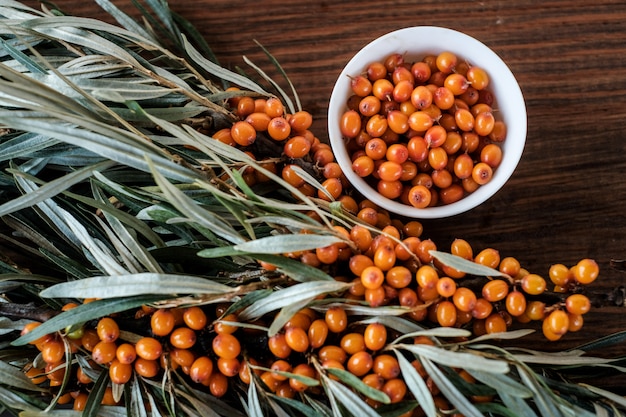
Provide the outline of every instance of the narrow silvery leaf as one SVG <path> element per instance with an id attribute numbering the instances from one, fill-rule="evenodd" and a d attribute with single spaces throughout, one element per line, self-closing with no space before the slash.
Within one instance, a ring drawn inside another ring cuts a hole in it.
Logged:
<path id="1" fill-rule="evenodd" d="M 165 295 L 178 294 L 225 294 L 235 290 L 231 287 L 215 282 L 209 279 L 186 275 L 145 273 L 110 276 L 102 276 L 61 283 L 47 288 L 40 292 L 41 297 L 51 298 L 66 297 L 89 298 L 93 297 L 108 298 L 123 297 L 146 294 L 161 294 Z"/>
<path id="2" fill-rule="evenodd" d="M 258 394 L 257 389 L 257 385 L 255 381 L 251 381 L 248 386 L 248 414 L 252 417 L 263 417 L 263 413 Z"/>
<path id="3" fill-rule="evenodd" d="M 530 398 L 533 394 L 527 387 L 506 375 L 475 370 L 468 370 L 468 373 L 474 377 L 477 380 L 501 392 L 504 392 L 511 396 L 514 396 L 522 398 Z"/>
<path id="4" fill-rule="evenodd" d="M 413 321 L 400 317 L 388 316 L 374 316 L 359 322 L 364 324 L 375 323 L 380 323 L 391 329 L 394 329 L 402 334 L 414 332 L 424 330 L 424 327 L 418 324 Z"/>
<path id="5" fill-rule="evenodd" d="M 272 311 L 280 309 L 288 305 L 304 301 L 322 294 L 345 290 L 351 285 L 335 281 L 314 281 L 297 284 L 274 292 L 263 299 L 257 301 L 242 311 L 239 315 L 240 319 L 247 320 L 260 317 Z"/>
<path id="6" fill-rule="evenodd" d="M 312 297 L 306 300 L 283 307 L 275 317 L 267 332 L 268 336 L 271 337 L 278 333 L 283 327 L 298 311 L 302 310 L 302 306 L 308 304 L 316 298 Z"/>
<path id="7" fill-rule="evenodd" d="M 150 34 L 140 25 L 136 23 L 136 21 L 129 16 L 118 8 L 112 3 L 108 0 L 95 0 L 98 5 L 105 11 L 110 15 L 122 26 L 129 31 L 140 35 L 145 38 L 151 38 Z"/>
<path id="8" fill-rule="evenodd" d="M 295 251 L 310 250 L 331 245 L 335 243 L 343 242 L 340 238 L 332 235 L 298 234 L 287 234 L 283 235 L 277 235 L 260 238 L 235 245 L 233 248 L 239 251 L 251 253 L 277 254 Z"/>
<path id="9" fill-rule="evenodd" d="M 164 177 L 153 165 L 152 161 L 149 161 L 155 181 L 169 202 L 186 216 L 195 222 L 210 230 L 221 237 L 233 243 L 240 243 L 245 239 L 229 224 L 213 212 L 206 210 L 199 206 L 198 202 L 187 196 L 181 191 L 168 181 Z"/>
<path id="10" fill-rule="evenodd" d="M 329 390 L 332 390 L 334 396 L 345 408 L 355 415 L 361 417 L 379 417 L 378 413 L 362 399 L 356 394 L 344 385 L 329 378 L 325 378 L 325 382 L 328 386 Z"/>
<path id="11" fill-rule="evenodd" d="M 518 365 L 517 368 L 519 374 L 522 381 L 534 394 L 535 403 L 542 417 L 563 417 L 563 415 L 559 408 L 555 406 L 553 394 L 546 389 L 536 378 L 532 371 L 526 369 L 524 366 Z"/>
<path id="12" fill-rule="evenodd" d="M 437 417 L 437 411 L 432 394 L 428 388 L 427 384 L 408 359 L 400 352 L 396 350 L 395 352 L 401 371 L 402 376 L 407 386 L 424 411 L 427 417 Z"/>
<path id="13" fill-rule="evenodd" d="M 585 383 L 581 383 L 580 385 L 592 392 L 601 396 L 625 408 L 626 408 L 626 398 L 604 389 L 593 386 Z"/>
<path id="14" fill-rule="evenodd" d="M 40 337 L 60 330 L 77 323 L 81 323 L 100 318 L 107 315 L 139 307 L 144 304 L 152 303 L 162 299 L 162 296 L 149 295 L 149 296 L 126 297 L 122 298 L 96 300 L 90 303 L 80 305 L 55 316 L 49 319 L 28 333 L 13 341 L 11 345 L 20 346 L 32 341 Z M 103 295 L 101 289 L 100 295 Z"/>
<path id="15" fill-rule="evenodd" d="M 45 388 L 42 388 L 32 382 L 20 369 L 5 362 L 0 359 L 0 372 L 2 375 L 2 384 L 11 387 L 33 391 L 45 391 Z"/>
<path id="16" fill-rule="evenodd" d="M 443 373 L 435 364 L 428 359 L 422 357 L 422 362 L 423 366 L 447 400 L 453 405 L 464 415 L 468 417 L 483 417 L 483 414 L 471 403 L 469 399 L 464 396 Z"/>
<path id="17" fill-rule="evenodd" d="M 454 269 L 468 274 L 480 276 L 505 276 L 507 275 L 497 270 L 474 262 L 452 254 L 434 250 L 430 250 L 429 253 L 435 258 L 444 264 Z"/>
<path id="18" fill-rule="evenodd" d="M 242 88 L 251 90 L 261 94 L 269 96 L 270 94 L 265 91 L 259 85 L 247 78 L 224 68 L 212 62 L 204 57 L 189 43 L 187 39 L 183 36 L 184 47 L 192 60 L 194 61 L 207 71 L 222 79 L 238 85 Z"/>
<path id="19" fill-rule="evenodd" d="M 455 368 L 483 370 L 488 370 L 488 372 L 505 374 L 509 372 L 509 365 L 504 360 L 490 359 L 472 353 L 464 352 L 451 351 L 444 348 L 420 344 L 421 345 L 409 345 L 401 344 L 400 347 L 413 353 L 423 358 L 427 358 L 440 364 Z"/>
<path id="20" fill-rule="evenodd" d="M 517 416 L 532 417 L 537 417 L 537 415 L 530 405 L 522 398 L 510 395 L 505 392 L 499 392 L 498 394 L 501 399 L 506 407 L 510 410 L 514 412 Z"/>
<path id="21" fill-rule="evenodd" d="M 439 328 L 427 329 L 421 329 L 410 333 L 406 333 L 401 336 L 393 342 L 398 342 L 406 338 L 413 338 L 417 336 L 438 337 L 448 337 L 452 338 L 457 337 L 467 337 L 472 334 L 468 330 L 448 327 L 437 327 Z"/>
<path id="22" fill-rule="evenodd" d="M 342 369 L 332 367 L 325 369 L 328 373 L 335 376 L 340 379 L 342 383 L 352 387 L 353 388 L 364 395 L 372 399 L 380 402 L 384 404 L 389 404 L 391 401 L 387 394 L 364 383 L 362 380 L 350 372 Z"/>
<path id="23" fill-rule="evenodd" d="M 0 161 L 10 160 L 28 155 L 38 150 L 53 146 L 59 142 L 58 140 L 52 139 L 46 135 L 32 134 L 34 133 L 27 132 L 15 137 L 0 144 Z"/>
<path id="24" fill-rule="evenodd" d="M 51 181 L 40 187 L 33 192 L 25 194 L 6 203 L 0 206 L 0 217 L 36 204 L 61 193 L 76 184 L 90 177 L 94 170 L 104 170 L 116 164 L 112 161 L 104 161 L 91 166 L 80 169 Z M 17 171 L 15 175 L 21 175 Z"/>

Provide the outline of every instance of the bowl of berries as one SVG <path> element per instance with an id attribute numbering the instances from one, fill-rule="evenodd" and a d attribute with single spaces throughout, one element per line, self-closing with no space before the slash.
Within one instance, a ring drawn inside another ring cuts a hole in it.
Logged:
<path id="1" fill-rule="evenodd" d="M 501 189 L 513 173 L 523 153 L 527 130 L 526 106 L 520 88 L 510 69 L 493 50 L 469 35 L 443 27 L 421 26 L 401 29 L 379 37 L 362 48 L 346 65 L 339 76 L 331 94 L 328 111 L 328 129 L 330 142 L 336 159 L 351 185 L 366 198 L 388 211 L 414 218 L 441 218 L 463 213 L 483 203 Z"/>

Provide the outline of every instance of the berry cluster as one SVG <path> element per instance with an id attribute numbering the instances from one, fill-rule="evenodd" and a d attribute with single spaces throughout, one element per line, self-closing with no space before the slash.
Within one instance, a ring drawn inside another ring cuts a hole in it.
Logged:
<path id="1" fill-rule="evenodd" d="M 384 196 L 419 208 L 455 202 L 491 180 L 494 169 L 498 167 L 502 159 L 501 143 L 506 139 L 506 127 L 503 121 L 495 119 L 493 107 L 494 99 L 488 89 L 489 78 L 485 70 L 477 66 L 471 66 L 450 52 L 443 52 L 437 55 L 430 55 L 417 62 L 406 62 L 402 54 L 392 53 L 382 62 L 372 62 L 362 74 L 351 78 L 352 95 L 348 98 L 347 109 L 340 119 L 340 129 L 347 142 L 352 161 L 352 168 L 357 175 L 366 179 Z"/>

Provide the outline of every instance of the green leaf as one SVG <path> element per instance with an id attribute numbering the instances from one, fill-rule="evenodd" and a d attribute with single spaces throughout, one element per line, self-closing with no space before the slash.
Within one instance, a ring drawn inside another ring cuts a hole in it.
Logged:
<path id="1" fill-rule="evenodd" d="M 295 314 L 301 310 L 303 305 L 307 305 L 316 298 L 314 297 L 309 298 L 309 299 L 283 307 L 276 315 L 269 328 L 267 333 L 269 337 L 271 337 L 278 333 L 283 327 Z"/>
<path id="2" fill-rule="evenodd" d="M 15 340 L 11 344 L 16 346 L 20 346 L 37 339 L 42 336 L 61 330 L 73 324 L 87 322 L 101 317 L 135 308 L 161 300 L 162 296 L 149 295 L 149 296 L 126 297 L 115 299 L 107 299 L 97 300 L 86 304 L 82 304 L 70 310 L 63 312 L 58 315 L 53 317 L 31 331 Z"/>
<path id="3" fill-rule="evenodd" d="M 46 298 L 61 298 L 65 297 L 88 298 L 107 298 L 126 297 L 139 295 L 154 294 L 170 295 L 175 294 L 225 294 L 235 291 L 232 287 L 215 282 L 207 278 L 187 275 L 147 273 L 95 277 L 57 284 L 41 291 L 39 295 Z"/>
<path id="4" fill-rule="evenodd" d="M 505 392 L 499 392 L 498 394 L 501 399 L 506 407 L 510 410 L 515 413 L 516 416 L 533 417 L 537 417 L 537 415 L 528 403 L 523 399 L 519 397 L 510 395 Z"/>
<path id="5" fill-rule="evenodd" d="M 533 394 L 530 390 L 520 383 L 508 376 L 503 374 L 493 373 L 476 370 L 468 370 L 468 373 L 477 380 L 495 389 L 500 393 L 504 392 L 508 395 L 523 398 L 531 398 Z"/>
<path id="6" fill-rule="evenodd" d="M 390 397 L 385 393 L 366 384 L 359 378 L 350 372 L 342 369 L 329 367 L 330 368 L 326 368 L 326 372 L 339 378 L 341 382 L 353 388 L 362 394 L 372 399 L 380 402 L 384 404 L 390 404 Z"/>
<path id="7" fill-rule="evenodd" d="M 242 88 L 257 92 L 258 93 L 265 96 L 271 95 L 257 84 L 249 79 L 222 67 L 212 62 L 201 55 L 189 42 L 183 34 L 183 43 L 185 50 L 189 55 L 192 60 L 205 70 L 222 79 L 234 83 Z"/>
<path id="8" fill-rule="evenodd" d="M 34 205 L 47 199 L 59 194 L 74 185 L 92 176 L 93 170 L 104 170 L 116 164 L 111 161 L 104 161 L 75 171 L 58 178 L 40 187 L 34 192 L 28 193 L 7 202 L 0 206 L 0 217 Z M 17 171 L 12 171 L 16 175 L 22 175 Z"/>
<path id="9" fill-rule="evenodd" d="M 316 296 L 329 293 L 346 290 L 351 285 L 345 283 L 333 281 L 314 281 L 294 285 L 274 292 L 265 298 L 257 301 L 245 309 L 239 314 L 239 318 L 243 320 L 252 320 L 260 317 L 272 311 L 277 310 L 292 304 L 302 302 Z"/>
<path id="10" fill-rule="evenodd" d="M 324 383 L 327 387 L 327 394 L 330 390 L 333 396 L 348 410 L 355 416 L 375 417 L 379 417 L 379 414 L 356 394 L 344 385 L 325 376 Z"/>
<path id="11" fill-rule="evenodd" d="M 401 352 L 394 350 L 399 364 L 402 376 L 408 388 L 414 396 L 425 413 L 427 417 L 437 417 L 437 411 L 433 397 L 426 383 L 422 377 L 408 360 L 404 356 Z"/>
<path id="12" fill-rule="evenodd" d="M 98 417 L 101 406 L 102 399 L 105 393 L 107 387 L 110 381 L 109 374 L 108 372 L 101 372 L 98 378 L 95 382 L 93 387 L 89 394 L 85 408 L 82 415 L 90 417 Z"/>
<path id="13" fill-rule="evenodd" d="M 306 417 L 319 417 L 320 415 L 317 411 L 310 406 L 304 404 L 301 400 L 293 399 L 276 395 L 277 394 L 269 393 L 267 395 L 277 401 L 282 403 L 304 415 Z"/>
<path id="14" fill-rule="evenodd" d="M 430 250 L 429 253 L 436 259 L 448 266 L 459 271 L 472 275 L 483 276 L 507 276 L 507 275 L 497 270 L 474 262 L 452 254 L 435 250 Z"/>
<path id="15" fill-rule="evenodd" d="M 420 358 L 423 366 L 447 400 L 458 409 L 458 411 L 467 417 L 483 417 L 482 413 L 464 396 L 459 391 L 437 366 L 429 359 L 425 358 Z"/>
<path id="16" fill-rule="evenodd" d="M 478 410 L 489 415 L 496 415 L 506 417 L 519 417 L 523 415 L 517 414 L 509 408 L 497 403 L 478 403 L 474 405 Z M 531 417 L 524 413 L 523 417 Z"/>
<path id="17" fill-rule="evenodd" d="M 626 397 L 622 396 L 601 388 L 596 387 L 585 383 L 581 383 L 580 385 L 585 388 L 594 393 L 599 395 L 616 404 L 622 407 L 626 408 Z"/>
<path id="18" fill-rule="evenodd" d="M 28 390 L 31 391 L 45 391 L 47 390 L 36 385 L 18 368 L 7 363 L 7 362 L 0 360 L 0 374 L 2 374 L 2 380 L 0 384 L 15 388 Z"/>
<path id="19" fill-rule="evenodd" d="M 542 417 L 564 417 L 563 413 L 560 410 L 555 404 L 554 399 L 554 394 L 537 380 L 533 372 L 524 366 L 518 365 L 516 366 L 522 382 L 533 392 L 535 403 Z"/>
<path id="20" fill-rule="evenodd" d="M 472 334 L 468 330 L 448 327 L 436 327 L 438 328 L 426 329 L 422 329 L 404 334 L 395 339 L 393 343 L 398 343 L 402 340 L 406 338 L 413 338 L 419 336 L 423 336 L 439 338 L 447 337 L 448 338 L 463 337 L 467 337 Z"/>
<path id="21" fill-rule="evenodd" d="M 235 245 L 233 247 L 235 250 L 247 253 L 264 254 L 275 254 L 298 251 L 310 250 L 331 245 L 335 243 L 343 242 L 340 238 L 330 235 L 300 234 L 284 234 L 259 238 Z"/>
<path id="22" fill-rule="evenodd" d="M 411 345 L 401 344 L 397 347 L 406 350 L 407 350 L 417 355 L 422 359 L 426 358 L 435 362 L 454 368 L 462 368 L 468 370 L 486 370 L 492 373 L 506 374 L 510 371 L 508 363 L 502 360 L 494 359 L 490 359 L 476 353 L 453 351 L 446 350 L 445 348 L 420 344 L 418 345 Z"/>
<path id="23" fill-rule="evenodd" d="M 248 407 L 247 411 L 250 417 L 263 417 L 264 414 L 260 403 L 258 394 L 257 389 L 257 385 L 256 381 L 252 381 L 252 382 L 248 384 L 248 392 L 247 390 L 248 398 Z"/>

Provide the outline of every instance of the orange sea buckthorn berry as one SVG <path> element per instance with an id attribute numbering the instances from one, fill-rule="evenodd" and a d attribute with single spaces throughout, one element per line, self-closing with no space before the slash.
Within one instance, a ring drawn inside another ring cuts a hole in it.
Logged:
<path id="1" fill-rule="evenodd" d="M 492 313 L 492 314 L 488 316 L 485 320 L 485 329 L 488 334 L 506 332 L 507 328 L 506 322 L 500 314 L 496 313 Z"/>
<path id="2" fill-rule="evenodd" d="M 285 340 L 288 346 L 294 351 L 302 353 L 306 351 L 309 347 L 309 341 L 307 331 L 299 327 L 290 327 L 285 330 Z"/>
<path id="3" fill-rule="evenodd" d="M 194 360 L 190 367 L 189 374 L 190 378 L 197 383 L 202 383 L 203 381 L 207 381 L 213 372 L 214 366 L 213 360 L 207 356 L 200 356 Z"/>
<path id="4" fill-rule="evenodd" d="M 482 290 L 482 294 L 483 298 L 490 302 L 496 302 L 502 300 L 506 297 L 509 292 L 509 283 L 503 280 L 499 279 L 493 279 L 488 282 L 483 286 Z"/>
<path id="5" fill-rule="evenodd" d="M 584 323 L 584 319 L 582 315 L 568 313 L 569 324 L 568 329 L 569 332 L 574 332 L 578 331 L 582 328 Z"/>
<path id="6" fill-rule="evenodd" d="M 315 379 L 316 378 L 316 374 L 315 370 L 312 366 L 305 363 L 300 363 L 293 368 L 292 373 L 296 375 L 302 376 Z M 294 391 L 299 392 L 303 392 L 310 386 L 301 380 L 294 378 L 289 378 L 289 384 Z"/>
<path id="7" fill-rule="evenodd" d="M 407 198 L 409 202 L 413 207 L 420 208 L 424 208 L 428 207 L 431 203 L 432 199 L 432 195 L 430 190 L 426 187 L 422 185 L 416 185 L 411 187 L 408 193 Z"/>
<path id="8" fill-rule="evenodd" d="M 192 347 L 196 342 L 197 337 L 195 331 L 187 327 L 179 327 L 172 331 L 169 338 L 169 341 L 171 345 L 177 348 L 184 349 L 188 349 Z"/>
<path id="9" fill-rule="evenodd" d="M 323 190 L 318 190 L 318 198 L 328 201 L 333 201 L 340 197 L 343 191 L 343 187 L 340 179 L 336 178 L 328 178 L 323 181 L 321 185 L 326 192 L 321 191 Z"/>
<path id="10" fill-rule="evenodd" d="M 430 265 L 422 265 L 416 273 L 416 277 L 417 283 L 419 287 L 428 288 L 436 288 L 437 283 L 439 279 L 439 275 L 436 269 Z"/>
<path id="11" fill-rule="evenodd" d="M 116 358 L 120 363 L 129 364 L 135 360 L 137 356 L 134 344 L 128 343 L 123 343 L 117 346 L 116 354 Z"/>
<path id="12" fill-rule="evenodd" d="M 217 361 L 217 369 L 223 374 L 228 377 L 233 377 L 239 374 L 240 368 L 241 368 L 241 364 L 238 358 L 228 358 L 230 359 L 219 357 Z"/>
<path id="13" fill-rule="evenodd" d="M 215 397 L 220 398 L 226 394 L 228 390 L 229 384 L 229 378 L 220 372 L 213 372 L 209 377 L 209 379 L 203 383 L 208 385 L 210 393 Z"/>
<path id="14" fill-rule="evenodd" d="M 104 317 L 98 321 L 96 328 L 100 340 L 107 342 L 114 342 L 119 336 L 120 329 L 117 323 L 113 319 L 108 317 Z"/>
<path id="15" fill-rule="evenodd" d="M 281 141 L 286 139 L 290 136 L 291 132 L 291 126 L 285 118 L 281 116 L 277 116 L 270 120 L 267 126 L 267 132 L 269 136 L 273 139 L 277 141 Z"/>
<path id="16" fill-rule="evenodd" d="M 156 360 L 150 360 L 139 357 L 135 360 L 134 364 L 134 368 L 135 372 L 139 375 L 147 378 L 151 378 L 157 375 L 159 371 L 160 367 Z"/>
<path id="17" fill-rule="evenodd" d="M 385 282 L 389 285 L 394 288 L 399 289 L 407 287 L 411 283 L 413 279 L 413 275 L 409 269 L 404 266 L 399 265 L 391 268 L 386 272 L 385 277 Z"/>
<path id="18" fill-rule="evenodd" d="M 64 343 L 60 340 L 52 339 L 44 343 L 41 352 L 42 358 L 47 364 L 53 363 L 57 363 L 61 361 L 65 356 L 65 347 Z"/>
<path id="19" fill-rule="evenodd" d="M 579 283 L 585 285 L 595 281 L 599 274 L 599 267 L 595 260 L 591 259 L 582 259 L 572 268 L 572 272 L 575 280 Z"/>
<path id="20" fill-rule="evenodd" d="M 528 274 L 522 278 L 520 282 L 522 290 L 528 294 L 533 295 L 537 295 L 541 294 L 545 291 L 547 286 L 546 282 L 544 278 L 536 274 Z"/>
<path id="21" fill-rule="evenodd" d="M 288 120 L 292 128 L 292 130 L 300 132 L 309 129 L 311 126 L 313 121 L 312 116 L 310 113 L 304 110 L 302 110 L 294 113 L 290 116 Z"/>
<path id="22" fill-rule="evenodd" d="M 476 306 L 477 298 L 474 292 L 468 288 L 462 287 L 458 287 L 455 291 L 452 296 L 452 301 L 457 309 L 462 312 L 471 312 Z"/>
<path id="23" fill-rule="evenodd" d="M 487 300 L 483 298 L 478 298 L 475 303 L 474 307 L 471 311 L 472 315 L 475 319 L 482 320 L 486 319 L 493 311 L 493 305 Z"/>
<path id="24" fill-rule="evenodd" d="M 389 354 L 380 354 L 375 357 L 373 366 L 372 371 L 386 380 L 397 378 L 400 374 L 400 368 L 397 359 L 393 356 Z"/>
<path id="25" fill-rule="evenodd" d="M 284 333 L 278 333 L 268 339 L 268 347 L 272 354 L 278 358 L 284 359 L 290 356 L 292 351 L 286 342 Z"/>
<path id="26" fill-rule="evenodd" d="M 124 384 L 129 381 L 132 375 L 133 368 L 131 364 L 127 363 L 123 363 L 116 359 L 114 359 L 109 367 L 109 375 L 112 382 L 116 384 Z"/>
<path id="27" fill-rule="evenodd" d="M 286 156 L 290 158 L 301 158 L 310 153 L 311 146 L 310 142 L 301 135 L 297 135 L 287 139 L 284 145 L 283 151 Z"/>
<path id="28" fill-rule="evenodd" d="M 447 51 L 439 53 L 436 57 L 435 63 L 438 70 L 446 74 L 453 72 L 455 68 L 459 61 L 457 57 L 454 53 Z"/>
<path id="29" fill-rule="evenodd" d="M 185 325 L 194 330 L 202 330 L 207 324 L 207 317 L 205 312 L 201 308 L 196 306 L 192 306 L 185 309 L 183 314 L 183 318 Z"/>
<path id="30" fill-rule="evenodd" d="M 340 344 L 341 347 L 346 353 L 351 355 L 366 349 L 365 341 L 363 334 L 354 332 L 345 334 L 341 339 Z"/>
<path id="31" fill-rule="evenodd" d="M 266 100 L 264 111 L 267 115 L 273 118 L 283 116 L 285 108 L 282 102 L 279 98 L 275 97 L 271 97 Z"/>
<path id="32" fill-rule="evenodd" d="M 234 336 L 230 334 L 223 333 L 218 335 L 213 339 L 212 346 L 213 352 L 219 357 L 230 359 L 236 358 L 241 352 L 241 346 L 239 340 Z"/>
<path id="33" fill-rule="evenodd" d="M 329 331 L 335 333 L 339 333 L 345 330 L 347 326 L 348 322 L 347 313 L 343 308 L 339 307 L 330 307 L 325 314 L 325 321 L 328 327 Z M 383 279 L 384 281 L 384 274 Z"/>
<path id="34" fill-rule="evenodd" d="M 74 399 L 73 405 L 72 409 L 76 411 L 82 411 L 85 409 L 88 399 L 88 394 L 84 392 L 80 392 Z"/>
<path id="35" fill-rule="evenodd" d="M 564 335 L 567 331 L 569 326 L 569 316 L 565 311 L 561 310 L 553 310 L 544 320 L 548 329 L 553 333 L 560 336 Z"/>
<path id="36" fill-rule="evenodd" d="M 368 351 L 362 350 L 352 354 L 348 359 L 346 363 L 346 367 L 349 372 L 356 376 L 361 377 L 365 375 L 372 369 L 374 362 L 372 355 Z"/>
<path id="37" fill-rule="evenodd" d="M 491 141 L 496 142 L 502 142 L 505 140 L 507 132 L 507 128 L 503 121 L 499 120 L 494 121 L 494 126 L 491 132 L 488 137 Z"/>
<path id="38" fill-rule="evenodd" d="M 254 143 L 256 140 L 257 131 L 255 129 L 251 124 L 243 120 L 234 123 L 231 127 L 231 135 L 234 141 L 239 145 L 244 146 L 248 146 Z"/>
<path id="39" fill-rule="evenodd" d="M 491 166 L 484 162 L 478 162 L 474 167 L 472 171 L 472 179 L 480 185 L 484 185 L 490 181 L 493 175 L 493 170 Z"/>
<path id="40" fill-rule="evenodd" d="M 545 310 L 546 306 L 544 302 L 538 301 L 530 301 L 527 303 L 526 314 L 531 320 L 543 320 L 545 316 Z"/>
<path id="41" fill-rule="evenodd" d="M 512 316 L 516 317 L 520 316 L 525 313 L 527 305 L 526 299 L 523 293 L 519 291 L 512 291 L 507 294 L 505 304 L 507 312 Z"/>
<path id="42" fill-rule="evenodd" d="M 364 97 L 368 95 L 372 92 L 372 83 L 366 76 L 362 75 L 357 75 L 350 78 L 350 83 L 351 89 L 353 93 L 359 96 Z"/>
<path id="43" fill-rule="evenodd" d="M 154 335 L 159 336 L 165 336 L 170 334 L 174 328 L 176 319 L 173 312 L 168 309 L 158 309 L 152 314 L 151 319 L 151 328 Z"/>
<path id="44" fill-rule="evenodd" d="M 404 399 L 407 392 L 407 386 L 403 379 L 397 378 L 393 378 L 386 381 L 383 386 L 381 390 L 390 398 L 390 402 L 393 404 L 399 403 Z"/>
<path id="45" fill-rule="evenodd" d="M 308 329 L 308 335 L 309 343 L 312 348 L 318 348 L 324 345 L 326 341 L 329 331 L 329 329 L 325 319 L 315 319 L 311 324 Z"/>
<path id="46" fill-rule="evenodd" d="M 454 255 L 458 256 L 464 259 L 471 260 L 474 258 L 473 254 L 473 250 L 470 244 L 465 239 L 456 238 L 451 244 L 450 253 Z"/>
<path id="47" fill-rule="evenodd" d="M 379 323 L 369 323 L 363 333 L 365 346 L 372 351 L 376 351 L 382 349 L 386 345 L 387 339 L 387 329 L 383 324 Z"/>
<path id="48" fill-rule="evenodd" d="M 445 298 L 452 297 L 455 293 L 457 289 L 456 282 L 452 278 L 448 277 L 441 277 L 437 282 L 436 287 L 438 292 L 440 296 Z"/>
<path id="49" fill-rule="evenodd" d="M 48 379 L 45 374 L 43 369 L 35 368 L 36 367 L 31 367 L 27 370 L 26 370 L 25 374 L 31 381 L 33 383 L 37 385 L 42 383 L 48 380 Z M 91 380 L 88 381 L 91 382 Z"/>
<path id="50" fill-rule="evenodd" d="M 26 323 L 22 329 L 20 334 L 23 336 L 27 334 L 33 330 L 37 327 L 38 327 L 42 324 L 39 322 L 33 322 Z M 53 337 L 49 334 L 41 337 L 30 342 L 29 343 L 29 344 L 34 345 L 41 345 L 45 342 L 51 339 Z"/>
<path id="51" fill-rule="evenodd" d="M 102 341 L 95 345 L 92 351 L 92 357 L 95 362 L 99 364 L 106 364 L 112 361 L 116 356 L 117 346 L 115 342 L 108 342 Z"/>
<path id="52" fill-rule="evenodd" d="M 136 342 L 135 347 L 136 352 L 138 357 L 148 360 L 155 360 L 159 358 L 162 354 L 163 350 L 161 343 L 157 340 L 151 337 L 143 337 Z"/>
<path id="53" fill-rule="evenodd" d="M 587 313 L 591 308 L 591 303 L 588 297 L 583 294 L 572 294 L 567 297 L 565 301 L 565 305 L 567 312 L 577 315 L 582 315 Z"/>
<path id="54" fill-rule="evenodd" d="M 457 318 L 457 310 L 454 304 L 450 301 L 444 300 L 437 304 L 436 309 L 436 315 L 438 324 L 443 327 L 451 327 L 455 325 Z"/>
<path id="55" fill-rule="evenodd" d="M 548 274 L 549 278 L 554 285 L 558 285 L 563 287 L 567 285 L 573 277 L 570 273 L 570 269 L 566 266 L 562 264 L 554 264 L 550 266 Z"/>
<path id="56" fill-rule="evenodd" d="M 95 329 L 86 329 L 83 334 L 81 338 L 81 344 L 84 349 L 90 352 L 94 349 L 93 348 L 100 340 Z"/>
<path id="57" fill-rule="evenodd" d="M 516 258 L 512 257 L 506 257 L 501 260 L 498 269 L 499 271 L 510 276 L 510 277 L 514 277 L 518 275 L 521 267 L 519 262 Z"/>
<path id="58" fill-rule="evenodd" d="M 479 264 L 492 268 L 497 268 L 500 262 L 500 257 L 499 252 L 495 249 L 489 248 L 484 249 L 475 256 L 474 261 Z"/>
<path id="59" fill-rule="evenodd" d="M 472 86 L 474 88 L 478 90 L 484 90 L 488 86 L 489 82 L 489 77 L 486 71 L 480 67 L 473 66 L 468 69 L 466 74 L 467 80 Z"/>
<path id="60" fill-rule="evenodd" d="M 363 286 L 367 289 L 374 289 L 378 288 L 382 285 L 385 280 L 385 275 L 383 271 L 379 266 L 373 265 L 365 268 L 360 275 L 361 282 Z"/>

